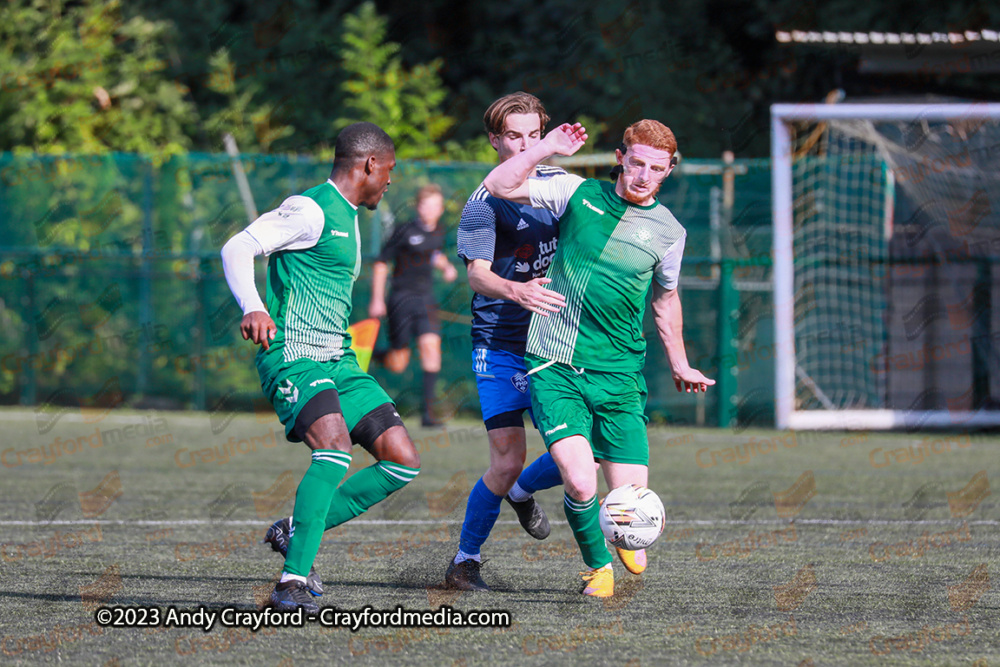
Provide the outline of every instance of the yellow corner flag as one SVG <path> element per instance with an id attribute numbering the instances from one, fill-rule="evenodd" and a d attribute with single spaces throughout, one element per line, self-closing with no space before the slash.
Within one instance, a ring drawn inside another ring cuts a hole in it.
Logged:
<path id="1" fill-rule="evenodd" d="M 351 336 L 352 340 L 351 348 L 354 349 L 358 363 L 362 371 L 367 372 L 372 355 L 376 342 L 380 325 L 380 320 L 376 318 L 370 318 L 357 322 L 349 327 L 348 332 Z"/>

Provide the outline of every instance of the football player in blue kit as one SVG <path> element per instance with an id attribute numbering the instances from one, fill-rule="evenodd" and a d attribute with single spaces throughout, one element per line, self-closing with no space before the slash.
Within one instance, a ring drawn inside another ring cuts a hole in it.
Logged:
<path id="1" fill-rule="evenodd" d="M 504 498 L 515 510 L 523 528 L 536 539 L 544 539 L 551 532 L 547 516 L 533 498 L 533 492 L 562 484 L 560 472 L 547 452 L 522 471 L 527 453 L 523 411 L 532 407 L 524 358 L 528 325 L 532 312 L 542 315 L 559 310 L 566 303 L 562 296 L 544 287 L 550 280 L 543 276 L 557 248 L 557 219 L 548 211 L 493 198 L 481 185 L 470 197 L 462 213 L 457 240 L 458 255 L 466 261 L 469 283 L 475 293 L 472 303 L 473 368 L 490 446 L 490 467 L 470 492 L 458 552 L 447 568 L 446 584 L 462 590 L 491 590 L 480 576 L 480 549 L 492 530 Z M 486 111 L 483 122 L 501 163 L 539 142 L 548 119 L 540 99 L 520 91 L 497 99 Z M 539 165 L 535 175 L 541 179 L 565 173 L 561 168 Z"/>

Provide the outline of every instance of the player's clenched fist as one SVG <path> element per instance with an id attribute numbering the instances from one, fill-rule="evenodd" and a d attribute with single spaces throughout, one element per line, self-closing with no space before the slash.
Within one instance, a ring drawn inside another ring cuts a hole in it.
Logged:
<path id="1" fill-rule="evenodd" d="M 565 296 L 544 287 L 545 284 L 550 283 L 551 279 L 542 277 L 531 280 L 525 283 L 514 285 L 514 301 L 527 310 L 547 317 L 549 312 L 557 312 L 566 305 Z"/>
<path id="2" fill-rule="evenodd" d="M 250 340 L 256 344 L 263 345 L 265 350 L 269 349 L 269 342 L 274 339 L 276 332 L 276 326 L 274 322 L 267 313 L 259 311 L 255 311 L 246 314 L 242 319 L 240 326 L 240 330 L 244 339 Z"/>

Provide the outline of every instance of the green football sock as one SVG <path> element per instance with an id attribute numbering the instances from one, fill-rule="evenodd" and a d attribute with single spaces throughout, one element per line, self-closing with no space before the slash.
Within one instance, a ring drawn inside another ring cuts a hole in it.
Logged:
<path id="1" fill-rule="evenodd" d="M 599 508 L 596 495 L 585 501 L 578 501 L 564 494 L 564 511 L 572 531 L 581 551 L 584 561 L 588 567 L 594 569 L 599 568 L 611 563 L 612 557 L 605 545 L 605 539 L 599 525 Z"/>
<path id="2" fill-rule="evenodd" d="M 325 526 L 329 529 L 339 525 L 359 515 L 394 492 L 402 488 L 416 477 L 420 468 L 413 468 L 386 461 L 381 461 L 354 474 L 336 490 L 329 506 Z"/>
<path id="3" fill-rule="evenodd" d="M 291 533 L 284 569 L 287 573 L 304 577 L 308 575 L 317 554 L 324 529 L 325 516 L 330 506 L 331 498 L 335 495 L 338 485 L 346 473 L 351 461 L 351 454 L 333 449 L 313 450 L 311 464 L 302 479 L 296 492 Z"/>

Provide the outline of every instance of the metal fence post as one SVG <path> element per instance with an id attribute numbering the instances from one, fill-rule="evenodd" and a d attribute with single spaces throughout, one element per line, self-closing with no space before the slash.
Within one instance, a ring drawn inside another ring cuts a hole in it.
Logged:
<path id="1" fill-rule="evenodd" d="M 734 314 L 738 317 L 739 295 L 733 284 L 733 260 L 726 261 L 725 255 L 730 254 L 732 214 L 735 195 L 734 189 L 735 175 L 733 167 L 734 155 L 731 151 L 725 151 L 722 156 L 726 167 L 723 172 L 723 188 L 718 240 L 721 247 L 720 258 L 718 305 L 718 340 L 717 349 L 720 362 L 717 382 L 718 414 L 717 425 L 721 428 L 728 428 L 733 420 L 733 412 L 737 391 L 737 364 L 725 365 L 721 360 L 735 357 L 738 347 L 731 325 Z"/>
<path id="2" fill-rule="evenodd" d="M 208 327 L 207 284 L 206 278 L 207 268 L 210 261 L 210 255 L 202 254 L 197 263 L 196 283 L 195 287 L 197 298 L 195 347 L 196 355 L 194 398 L 194 410 L 206 410 L 206 372 L 205 368 L 206 348 L 206 336 Z"/>
<path id="3" fill-rule="evenodd" d="M 733 260 L 722 259 L 718 294 L 717 345 L 719 362 L 716 388 L 718 395 L 718 412 L 717 427 L 728 428 L 731 424 L 737 381 L 737 365 L 724 362 L 724 360 L 736 358 L 737 347 L 732 329 L 732 318 L 738 315 L 738 294 L 732 284 L 733 268 Z"/>
<path id="4" fill-rule="evenodd" d="M 140 330 L 153 325 L 152 292 L 152 261 L 154 250 L 153 217 L 153 199 L 154 195 L 153 172 L 154 164 L 144 157 L 145 164 L 143 190 L 143 206 L 142 253 L 140 263 L 140 286 L 139 323 Z M 147 393 L 150 364 L 149 345 L 140 345 L 135 392 L 141 400 Z"/>
<path id="5" fill-rule="evenodd" d="M 26 288 L 26 318 L 28 326 L 27 344 L 29 360 L 37 359 L 39 343 L 38 326 L 37 298 L 35 280 L 35 271 L 39 265 L 39 256 L 33 254 L 28 262 L 30 268 L 25 269 L 23 274 Z M 23 388 L 20 401 L 22 405 L 33 405 L 37 403 L 37 372 L 34 363 L 28 362 L 26 366 L 24 375 Z"/>

